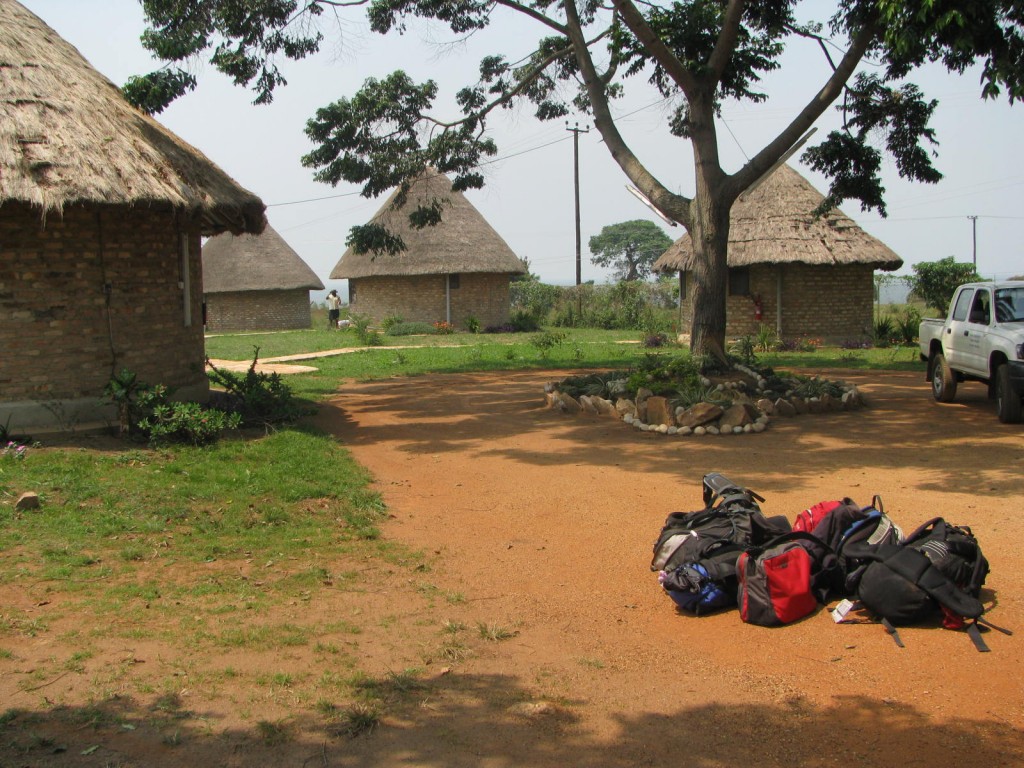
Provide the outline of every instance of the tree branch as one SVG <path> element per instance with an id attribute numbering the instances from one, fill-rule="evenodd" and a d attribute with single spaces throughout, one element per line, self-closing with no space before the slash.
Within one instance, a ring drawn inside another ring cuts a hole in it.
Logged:
<path id="1" fill-rule="evenodd" d="M 643 16 L 630 0 L 613 0 L 613 4 L 627 26 L 644 46 L 650 51 L 657 62 L 688 97 L 697 89 L 697 82 L 693 75 L 661 39 L 652 30 Z"/>
<path id="2" fill-rule="evenodd" d="M 613 158 L 627 176 L 662 212 L 681 223 L 687 223 L 690 215 L 690 199 L 672 193 L 649 172 L 626 143 L 619 132 L 611 112 L 604 85 L 596 67 L 583 34 L 574 0 L 563 0 L 567 21 L 567 34 L 572 43 L 589 97 L 596 126 Z"/>
<path id="3" fill-rule="evenodd" d="M 548 26 L 563 35 L 568 35 L 567 27 L 546 16 L 530 6 L 527 6 L 513 0 L 493 0 L 497 4 L 509 8 L 534 19 Z"/>
<path id="4" fill-rule="evenodd" d="M 709 74 L 715 82 L 720 80 L 735 50 L 746 0 L 729 0 L 722 29 L 716 42 L 715 47 L 708 61 Z"/>
<path id="5" fill-rule="evenodd" d="M 861 28 L 829 79 L 815 96 L 779 135 L 759 152 L 729 180 L 730 187 L 737 195 L 749 186 L 768 170 L 824 112 L 842 92 L 857 66 L 879 33 L 879 27 L 874 23 L 869 23 Z"/>

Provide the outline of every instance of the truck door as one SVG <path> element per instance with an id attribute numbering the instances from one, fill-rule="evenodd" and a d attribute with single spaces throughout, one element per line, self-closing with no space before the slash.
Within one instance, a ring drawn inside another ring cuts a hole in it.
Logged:
<path id="1" fill-rule="evenodd" d="M 990 290 L 986 288 L 979 288 L 975 292 L 963 334 L 963 351 L 962 364 L 963 370 L 982 376 L 988 376 L 987 353 L 988 331 L 992 321 L 992 298 Z"/>
<path id="2" fill-rule="evenodd" d="M 946 358 L 950 366 L 958 370 L 965 370 L 964 362 L 965 356 L 967 335 L 969 331 L 968 317 L 974 297 L 975 289 L 971 288 L 962 288 L 956 296 L 955 303 L 950 312 L 948 321 L 941 341 Z"/>

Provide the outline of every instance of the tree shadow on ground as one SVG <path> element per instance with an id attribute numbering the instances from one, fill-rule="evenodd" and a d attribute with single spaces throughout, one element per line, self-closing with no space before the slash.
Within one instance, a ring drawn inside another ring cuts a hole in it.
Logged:
<path id="1" fill-rule="evenodd" d="M 914 707 L 893 705 L 884 698 L 844 697 L 839 692 L 828 707 L 815 706 L 801 699 L 745 704 L 705 702 L 689 685 L 684 671 L 661 670 L 665 685 L 678 691 L 679 704 L 665 712 L 609 713 L 606 738 L 599 738 L 577 712 L 581 701 L 537 701 L 518 679 L 500 675 L 446 674 L 401 693 L 401 699 L 373 730 L 352 737 L 342 717 L 301 715 L 273 723 L 255 721 L 252 728 L 219 728 L 212 714 L 186 710 L 180 698 L 163 696 L 149 707 L 124 696 L 89 706 L 7 710 L 0 721 L 0 764 L 16 766 L 336 766 L 355 768 L 378 766 L 528 766 L 532 768 L 668 766 L 835 766 L 912 766 L 1017 765 L 1024 761 L 1024 742 L 1018 729 L 999 723 L 957 719 L 940 723 Z"/>

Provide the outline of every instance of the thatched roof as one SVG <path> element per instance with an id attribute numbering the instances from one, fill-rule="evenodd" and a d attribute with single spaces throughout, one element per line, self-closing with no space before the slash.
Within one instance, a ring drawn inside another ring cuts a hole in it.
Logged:
<path id="1" fill-rule="evenodd" d="M 220 293 L 249 291 L 308 289 L 319 290 L 324 288 L 323 283 L 312 270 L 269 224 L 260 235 L 244 234 L 238 236 L 225 233 L 213 237 L 202 246 L 203 293 Z"/>
<path id="2" fill-rule="evenodd" d="M 258 232 L 264 224 L 264 205 L 258 197 L 240 186 L 204 155 L 125 101 L 118 88 L 89 64 L 75 48 L 15 0 L 0 0 L 0 202 L 19 201 L 39 208 L 42 215 L 75 204 L 97 204 L 175 209 L 198 220 L 205 235 L 223 231 Z"/>
<path id="3" fill-rule="evenodd" d="M 825 197 L 791 166 L 783 164 L 750 193 L 740 198 L 732 207 L 728 254 L 728 265 L 734 267 L 762 264 L 801 263 L 814 265 L 863 264 L 886 270 L 897 270 L 903 263 L 902 259 L 884 244 L 861 229 L 853 220 L 837 209 L 816 220 L 811 213 Z M 654 264 L 655 271 L 690 271 L 693 266 L 693 252 L 690 235 L 686 234 L 672 245 Z"/>
<path id="4" fill-rule="evenodd" d="M 451 192 L 451 179 L 435 171 L 428 171 L 411 186 L 405 206 L 397 211 L 390 210 L 398 191 L 394 191 L 372 220 L 403 238 L 407 250 L 396 255 L 367 253 L 358 254 L 348 248 L 329 276 L 334 279 L 380 276 L 473 273 L 523 274 L 527 267 L 461 192 Z M 409 225 L 407 214 L 421 203 L 426 203 L 435 198 L 443 199 L 442 223 L 416 230 Z"/>

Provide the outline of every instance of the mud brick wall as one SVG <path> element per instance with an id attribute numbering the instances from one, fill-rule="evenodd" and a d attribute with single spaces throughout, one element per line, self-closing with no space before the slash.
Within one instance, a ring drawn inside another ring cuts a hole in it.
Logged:
<path id="1" fill-rule="evenodd" d="M 349 279 L 350 311 L 356 314 L 369 316 L 374 324 L 378 324 L 387 316 L 398 316 L 408 322 L 425 322 L 432 323 L 446 320 L 446 275 L 423 275 L 419 276 L 395 276 Z M 489 273 L 463 273 L 459 275 L 459 287 L 450 290 L 450 321 L 456 326 L 464 329 L 467 318 L 475 317 L 483 327 L 508 323 L 510 310 L 509 275 Z"/>
<path id="2" fill-rule="evenodd" d="M 749 268 L 749 295 L 729 295 L 727 299 L 727 338 L 735 338 L 756 334 L 760 325 L 764 324 L 778 330 L 781 338 L 786 340 L 817 339 L 827 343 L 872 339 L 874 288 L 872 267 L 865 265 L 820 265 L 786 264 L 782 265 L 756 265 Z M 690 328 L 692 315 L 692 275 L 685 275 L 686 298 L 680 309 L 680 328 L 687 332 Z M 762 321 L 755 320 L 754 296 L 759 296 L 762 306 Z M 779 282 L 781 278 L 781 323 L 779 312 Z"/>
<path id="3" fill-rule="evenodd" d="M 260 331 L 306 329 L 311 328 L 311 309 L 308 289 L 249 291 L 206 294 L 206 328 L 207 332 Z"/>
<path id="4" fill-rule="evenodd" d="M 205 374 L 201 298 L 200 234 L 196 227 L 185 236 L 189 250 L 187 277 L 183 272 L 182 226 L 170 211 L 158 212 L 152 208 L 70 207 L 42 218 L 38 209 L 6 202 L 0 209 L 0 406 L 11 401 L 45 402 L 79 398 L 100 398 L 112 374 L 127 367 L 144 382 L 206 393 L 208 386 Z"/>

